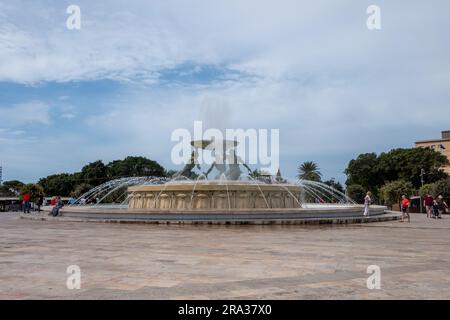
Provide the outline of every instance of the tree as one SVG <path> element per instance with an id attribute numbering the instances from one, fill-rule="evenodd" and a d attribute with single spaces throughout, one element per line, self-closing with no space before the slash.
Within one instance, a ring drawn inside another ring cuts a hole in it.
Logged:
<path id="1" fill-rule="evenodd" d="M 406 195 L 407 197 L 411 196 L 414 192 L 414 188 L 412 183 L 404 180 L 397 180 L 395 181 L 389 182 L 380 188 L 380 196 L 383 201 L 388 205 L 392 205 L 396 203 L 399 203 L 402 195 Z"/>
<path id="2" fill-rule="evenodd" d="M 20 193 L 20 198 L 22 198 L 24 194 L 28 193 L 30 196 L 30 201 L 32 202 L 36 202 L 40 197 L 44 197 L 44 192 L 43 188 L 39 185 L 30 183 L 31 184 L 27 184 L 22 187 Z"/>
<path id="3" fill-rule="evenodd" d="M 66 173 L 58 174 L 48 176 L 39 180 L 38 184 L 42 186 L 45 194 L 48 196 L 69 196 L 71 192 L 72 192 L 74 188 L 76 183 L 74 175 Z"/>
<path id="4" fill-rule="evenodd" d="M 320 182 L 322 174 L 320 172 L 317 164 L 311 161 L 309 161 L 302 163 L 298 168 L 298 178 L 302 180 L 307 180 Z"/>
<path id="5" fill-rule="evenodd" d="M 344 189 L 341 183 L 337 181 L 333 178 L 323 182 L 325 183 L 325 184 L 342 193 L 344 193 Z"/>
<path id="6" fill-rule="evenodd" d="M 164 168 L 155 161 L 148 159 L 144 157 L 134 157 L 130 156 L 122 160 L 116 160 L 111 162 L 107 164 L 108 176 L 110 179 L 114 179 L 123 177 L 142 176 L 154 176 L 161 177 L 165 176 L 165 172 Z"/>
<path id="7" fill-rule="evenodd" d="M 421 171 L 425 171 L 424 180 L 424 184 L 432 183 L 444 179 L 448 176 L 441 168 L 449 163 L 447 158 L 439 152 L 436 151 L 429 148 L 416 148 L 404 149 L 400 148 L 392 150 L 390 152 L 380 154 L 378 168 L 385 181 L 403 180 L 411 182 L 416 189 L 420 188 L 422 183 L 421 180 Z"/>
<path id="8" fill-rule="evenodd" d="M 83 183 L 91 185 L 99 185 L 107 181 L 108 179 L 108 172 L 107 168 L 100 159 L 97 161 L 93 162 L 83 167 L 79 176 Z"/>
<path id="9" fill-rule="evenodd" d="M 433 190 L 433 184 L 424 184 L 419 190 L 419 195 L 422 197 L 424 197 L 429 194 L 432 195 L 434 191 Z"/>
<path id="10" fill-rule="evenodd" d="M 448 178 L 437 182 L 433 184 L 433 195 L 436 197 L 440 195 L 442 195 L 446 201 L 450 202 L 450 178 Z"/>
<path id="11" fill-rule="evenodd" d="M 346 185 L 358 184 L 377 195 L 380 187 L 391 181 L 402 180 L 411 182 L 414 188 L 418 189 L 421 185 L 421 175 L 422 169 L 425 173 L 424 178 L 424 183 L 432 183 L 443 179 L 448 176 L 441 168 L 448 163 L 448 159 L 440 153 L 431 149 L 425 148 L 416 148 L 406 149 L 398 148 L 382 154 L 378 156 L 374 153 L 368 153 L 359 155 L 356 159 L 351 160 L 345 172 L 347 176 Z"/>
<path id="12" fill-rule="evenodd" d="M 347 176 L 346 186 L 355 185 L 359 185 L 367 190 L 373 190 L 372 192 L 376 193 L 377 188 L 383 184 L 383 178 L 379 174 L 378 168 L 379 160 L 375 153 L 366 153 L 358 156 L 357 158 L 350 161 L 346 170 L 344 171 Z"/>
<path id="13" fill-rule="evenodd" d="M 93 188 L 93 186 L 89 184 L 85 183 L 80 183 L 82 184 L 77 185 L 72 193 L 77 198 L 81 196 Z"/>
<path id="14" fill-rule="evenodd" d="M 17 196 L 20 192 L 21 189 L 25 184 L 20 181 L 16 180 L 12 180 L 10 181 L 5 181 L 0 187 L 0 195 L 7 196 Z"/>
<path id="15" fill-rule="evenodd" d="M 360 204 L 364 203 L 364 199 L 366 195 L 367 191 L 368 190 L 358 184 L 351 184 L 353 185 L 349 185 L 346 190 L 346 195 L 351 199 L 357 203 L 361 203 Z"/>

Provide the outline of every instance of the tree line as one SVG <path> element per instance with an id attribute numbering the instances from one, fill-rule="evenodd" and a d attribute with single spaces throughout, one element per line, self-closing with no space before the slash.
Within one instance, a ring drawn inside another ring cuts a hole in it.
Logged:
<path id="1" fill-rule="evenodd" d="M 346 187 L 346 192 L 350 197 L 358 202 L 361 202 L 366 192 L 371 191 L 376 201 L 384 204 L 391 205 L 398 202 L 403 194 L 407 196 L 432 194 L 435 197 L 440 194 L 446 199 L 450 199 L 450 180 L 447 173 L 444 172 L 443 167 L 449 164 L 448 158 L 436 151 L 428 148 L 398 148 L 390 151 L 379 154 L 373 153 L 368 153 L 360 154 L 357 158 L 350 161 L 345 171 L 347 176 Z"/>
<path id="2" fill-rule="evenodd" d="M 129 156 L 122 160 L 115 160 L 106 164 L 99 160 L 85 165 L 79 172 L 54 174 L 40 179 L 37 184 L 25 184 L 16 180 L 4 182 L 0 189 L 0 195 L 5 196 L 15 196 L 30 193 L 32 202 L 41 196 L 71 196 L 78 197 L 93 188 L 107 181 L 124 177 L 143 176 L 151 176 L 162 177 L 172 175 L 174 171 L 167 171 L 157 162 L 144 157 L 136 156 Z"/>
<path id="3" fill-rule="evenodd" d="M 441 167 L 449 164 L 448 159 L 439 152 L 426 148 L 398 148 L 378 155 L 374 153 L 364 153 L 349 162 L 344 172 L 348 176 L 344 186 L 334 179 L 322 180 L 322 175 L 318 166 L 314 161 L 308 161 L 299 165 L 297 178 L 302 179 L 322 182 L 344 193 L 357 202 L 362 202 L 367 191 L 371 191 L 376 201 L 390 205 L 396 203 L 403 194 L 410 195 L 415 194 L 420 195 L 431 194 L 435 196 L 442 194 L 446 200 L 450 200 L 450 179 Z M 167 171 L 157 162 L 144 157 L 130 156 L 122 160 L 115 160 L 105 164 L 100 160 L 85 165 L 80 172 L 55 174 L 40 179 L 37 184 L 25 184 L 16 180 L 4 182 L 0 189 L 0 196 L 15 196 L 19 194 L 30 193 L 33 200 L 40 196 L 53 196 L 53 195 L 78 197 L 92 188 L 110 180 L 126 177 L 142 176 L 170 177 L 176 172 L 172 170 Z M 259 178 L 264 175 L 256 169 L 252 174 L 253 178 Z M 278 171 L 277 180 L 281 182 L 286 182 Z"/>

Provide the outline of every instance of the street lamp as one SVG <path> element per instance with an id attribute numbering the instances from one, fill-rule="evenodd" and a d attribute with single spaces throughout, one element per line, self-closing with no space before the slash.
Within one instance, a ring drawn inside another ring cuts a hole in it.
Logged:
<path id="1" fill-rule="evenodd" d="M 422 167 L 420 175 L 421 179 L 421 184 L 423 188 L 424 182 L 424 175 L 426 174 L 424 169 Z"/>

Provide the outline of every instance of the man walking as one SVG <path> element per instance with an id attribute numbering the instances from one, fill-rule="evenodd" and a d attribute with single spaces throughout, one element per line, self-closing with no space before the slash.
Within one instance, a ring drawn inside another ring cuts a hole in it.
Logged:
<path id="1" fill-rule="evenodd" d="M 23 212 L 26 213 L 30 213 L 30 195 L 29 193 L 25 193 L 22 197 L 23 203 Z"/>
<path id="2" fill-rule="evenodd" d="M 404 195 L 402 195 L 401 208 L 402 215 L 401 218 L 401 222 L 404 222 L 405 215 L 406 216 L 408 217 L 408 222 L 410 222 L 410 218 L 409 211 L 410 202 L 408 198 Z"/>
<path id="3" fill-rule="evenodd" d="M 424 205 L 426 209 L 427 216 L 428 218 L 432 218 L 433 216 L 433 208 L 434 198 L 429 194 L 427 194 L 424 200 Z"/>

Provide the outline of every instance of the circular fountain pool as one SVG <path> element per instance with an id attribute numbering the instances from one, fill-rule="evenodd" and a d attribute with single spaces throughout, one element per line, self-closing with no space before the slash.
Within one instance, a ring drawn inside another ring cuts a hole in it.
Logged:
<path id="1" fill-rule="evenodd" d="M 111 181 L 90 191 L 78 199 L 77 204 L 64 207 L 61 211 L 63 219 L 73 219 L 81 221 L 125 222 L 166 223 L 249 224 L 307 224 L 330 223 L 353 223 L 379 221 L 396 219 L 397 215 L 385 212 L 386 206 L 372 206 L 370 216 L 363 216 L 363 206 L 356 204 L 343 194 L 321 183 L 306 181 L 300 181 L 296 183 L 271 183 L 252 180 L 248 181 L 206 180 L 195 181 L 145 177 L 137 177 Z M 83 204 L 97 198 L 102 200 L 99 204 Z M 112 195 L 116 198 L 113 202 Z"/>

